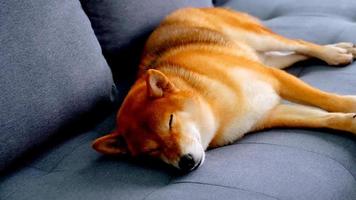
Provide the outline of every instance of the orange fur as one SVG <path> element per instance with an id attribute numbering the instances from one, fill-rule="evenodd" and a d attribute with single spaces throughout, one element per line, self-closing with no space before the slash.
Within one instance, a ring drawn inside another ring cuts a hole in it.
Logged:
<path id="1" fill-rule="evenodd" d="M 352 96 L 342 96 L 321 91 L 274 67 L 284 68 L 298 61 L 313 57 L 322 59 L 330 64 L 345 64 L 351 62 L 356 51 L 352 44 L 344 43 L 323 46 L 299 40 L 291 40 L 278 35 L 262 25 L 258 20 L 246 14 L 219 8 L 187 8 L 175 12 L 168 16 L 151 35 L 146 44 L 142 57 L 138 78 L 125 99 L 118 114 L 117 121 L 117 129 L 109 136 L 105 136 L 95 141 L 93 147 L 103 153 L 121 153 L 129 152 L 133 155 L 149 154 L 177 167 L 182 156 L 189 153 L 204 156 L 200 151 L 210 147 L 216 147 L 230 143 L 252 131 L 275 127 L 306 127 L 313 128 L 324 127 L 356 133 L 356 124 L 353 120 L 353 115 L 345 113 L 356 112 L 356 98 Z M 322 108 L 325 112 L 304 106 L 287 106 L 280 103 L 282 98 L 299 103 Z M 282 58 L 265 54 L 274 51 L 293 53 Z M 111 142 L 114 137 L 124 139 L 125 143 L 119 148 Z"/>

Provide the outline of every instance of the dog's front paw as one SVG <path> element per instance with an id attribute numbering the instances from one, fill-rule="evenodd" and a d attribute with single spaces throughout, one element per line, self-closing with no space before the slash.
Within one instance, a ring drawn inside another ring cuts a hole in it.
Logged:
<path id="1" fill-rule="evenodd" d="M 356 59 L 356 44 L 345 42 L 340 43 L 333 44 L 330 46 L 333 46 L 345 49 L 346 51 L 347 49 L 347 53 L 352 54 L 354 59 L 355 57 Z"/>
<path id="2" fill-rule="evenodd" d="M 354 44 L 350 43 L 338 43 L 336 44 L 332 44 L 324 46 L 324 61 L 325 61 L 330 65 L 343 65 L 352 63 L 354 58 L 356 57 L 356 47 Z"/>

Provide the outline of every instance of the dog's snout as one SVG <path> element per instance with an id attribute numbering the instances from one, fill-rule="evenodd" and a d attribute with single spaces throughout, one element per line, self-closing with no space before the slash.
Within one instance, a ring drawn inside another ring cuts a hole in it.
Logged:
<path id="1" fill-rule="evenodd" d="M 183 155 L 180 159 L 179 164 L 178 162 L 179 168 L 183 171 L 189 171 L 193 169 L 195 167 L 196 163 L 193 156 L 191 155 L 193 154 L 187 154 Z"/>

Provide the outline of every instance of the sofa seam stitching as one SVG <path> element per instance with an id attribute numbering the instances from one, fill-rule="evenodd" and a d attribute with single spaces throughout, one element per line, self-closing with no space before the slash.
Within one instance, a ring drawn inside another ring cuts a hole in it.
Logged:
<path id="1" fill-rule="evenodd" d="M 239 144 L 255 144 L 268 145 L 282 147 L 292 149 L 299 150 L 311 153 L 313 153 L 322 157 L 324 157 L 335 162 L 336 163 L 349 173 L 353 178 L 354 181 L 356 181 L 356 177 L 352 174 L 350 170 L 345 167 L 342 163 L 336 160 L 330 156 L 329 156 L 325 154 L 320 153 L 313 151 L 305 149 L 293 147 L 293 146 L 284 145 L 269 143 L 251 142 L 244 142 L 240 143 L 236 143 L 236 145 Z"/>
<path id="2" fill-rule="evenodd" d="M 142 198 L 142 200 L 146 200 L 148 198 L 154 193 L 172 184 L 173 178 L 173 176 L 171 176 L 168 181 L 166 185 L 164 185 L 161 187 L 154 190 L 153 190 L 146 195 L 146 196 Z"/>
<path id="3" fill-rule="evenodd" d="M 195 184 L 204 185 L 220 187 L 225 188 L 237 190 L 241 190 L 246 192 L 258 194 L 271 198 L 278 200 L 280 200 L 280 199 L 274 196 L 261 192 L 259 192 L 242 188 L 231 186 L 222 185 L 218 184 L 208 183 L 192 181 L 177 181 L 172 183 L 173 184 L 180 184 L 184 183 Z"/>
<path id="4" fill-rule="evenodd" d="M 67 153 L 63 155 L 63 157 L 59 159 L 55 165 L 50 169 L 48 173 L 50 173 L 55 172 L 57 167 L 61 164 L 61 162 L 76 150 L 88 141 L 84 141 L 82 142 L 78 145 L 76 146 Z"/>

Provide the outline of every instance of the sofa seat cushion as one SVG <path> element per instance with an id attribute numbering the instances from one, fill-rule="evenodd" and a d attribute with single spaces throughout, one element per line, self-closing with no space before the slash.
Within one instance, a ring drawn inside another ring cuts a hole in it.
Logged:
<path id="1" fill-rule="evenodd" d="M 240 199 L 244 200 L 301 199 L 331 200 L 336 199 L 353 200 L 356 196 L 355 166 L 356 141 L 341 134 L 337 134 L 326 131 L 300 130 L 272 130 L 249 135 L 232 145 L 215 149 L 208 151 L 205 163 L 200 168 L 193 172 L 185 175 L 181 175 L 164 165 L 146 160 L 139 160 L 123 158 L 106 157 L 93 150 L 90 145 L 94 139 L 111 131 L 115 122 L 115 113 L 91 130 L 82 132 L 70 140 L 54 145 L 52 149 L 45 152 L 35 160 L 28 163 L 22 167 L 0 178 L 0 196 L 8 200 L 35 200 L 39 199 L 78 200 L 92 200 L 99 199 L 106 200 L 127 199 L 138 200 L 147 199 L 151 200 L 164 199 Z"/>
<path id="2" fill-rule="evenodd" d="M 110 105 L 113 97 L 112 90 L 114 86 L 110 69 L 101 53 L 101 49 L 89 22 L 78 1 L 74 0 L 56 0 L 52 1 L 42 0 L 12 1 L 0 0 L 0 7 L 0 112 L 0 171 L 4 169 L 17 158 L 29 150 L 39 146 L 50 138 L 56 133 L 65 134 L 65 131 L 60 132 L 70 123 L 87 115 L 100 105 Z"/>

